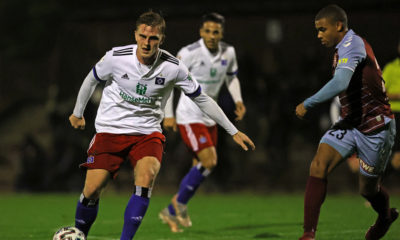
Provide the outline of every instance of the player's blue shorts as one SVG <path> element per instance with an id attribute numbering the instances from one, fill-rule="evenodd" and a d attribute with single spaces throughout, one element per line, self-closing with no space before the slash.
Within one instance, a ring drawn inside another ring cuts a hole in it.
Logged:
<path id="1" fill-rule="evenodd" d="M 375 134 L 364 134 L 354 128 L 352 129 L 329 129 L 322 138 L 320 143 L 325 143 L 331 146 L 340 153 L 343 158 L 347 158 L 356 151 L 360 160 L 360 173 L 365 176 L 372 177 L 379 177 L 384 171 L 391 155 L 392 148 L 394 143 L 394 139 L 396 134 L 395 120 L 393 119 L 386 123 L 385 129 Z"/>

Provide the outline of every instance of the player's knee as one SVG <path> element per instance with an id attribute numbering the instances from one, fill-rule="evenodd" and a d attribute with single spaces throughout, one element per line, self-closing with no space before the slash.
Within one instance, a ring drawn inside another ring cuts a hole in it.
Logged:
<path id="1" fill-rule="evenodd" d="M 215 147 L 208 147 L 198 152 L 197 156 L 203 167 L 208 168 L 206 169 L 212 170 L 217 164 L 217 155 Z"/>
<path id="2" fill-rule="evenodd" d="M 135 168 L 134 174 L 135 178 L 135 184 L 137 185 L 149 187 L 152 185 L 158 173 L 160 168 L 160 164 L 158 160 L 156 158 L 152 157 L 146 157 L 140 160 L 139 160 Z"/>
<path id="3" fill-rule="evenodd" d="M 366 198 L 374 196 L 378 193 L 379 189 L 379 186 L 374 184 L 362 183 L 361 181 L 359 191 L 360 195 L 361 195 Z"/>
<path id="4" fill-rule="evenodd" d="M 327 169 L 327 164 L 318 157 L 316 155 L 313 160 L 310 167 L 310 175 L 315 177 L 324 178 L 326 177 Z"/>
<path id="5" fill-rule="evenodd" d="M 95 199 L 99 198 L 100 194 L 102 189 L 100 185 L 95 183 L 86 183 L 83 192 L 84 196 L 89 199 Z"/>
<path id="6" fill-rule="evenodd" d="M 377 189 L 371 188 L 362 188 L 359 190 L 360 196 L 361 194 L 364 198 L 368 198 L 374 196 L 378 193 Z"/>
<path id="7" fill-rule="evenodd" d="M 207 169 L 212 170 L 217 164 L 217 156 L 213 154 L 211 154 L 207 157 L 209 158 L 203 159 L 201 160 L 202 166 Z"/>

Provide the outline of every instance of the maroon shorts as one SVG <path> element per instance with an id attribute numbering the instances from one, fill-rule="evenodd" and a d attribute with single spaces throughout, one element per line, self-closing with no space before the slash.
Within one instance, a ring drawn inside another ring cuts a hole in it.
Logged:
<path id="1" fill-rule="evenodd" d="M 88 152 L 88 157 L 86 162 L 80 165 L 89 169 L 107 169 L 115 178 L 115 176 L 124 160 L 128 158 L 133 168 L 135 167 L 137 161 L 147 156 L 156 157 L 161 163 L 165 140 L 165 136 L 158 132 L 153 132 L 152 134 L 146 135 L 128 135 L 122 134 L 98 133 L 94 136 L 89 146 Z"/>
<path id="2" fill-rule="evenodd" d="M 199 123 L 195 123 L 191 124 L 178 124 L 181 136 L 184 142 L 189 148 L 193 153 L 197 153 L 203 149 L 208 147 L 212 147 L 217 145 L 217 127 L 216 125 L 208 127 L 203 124 Z"/>

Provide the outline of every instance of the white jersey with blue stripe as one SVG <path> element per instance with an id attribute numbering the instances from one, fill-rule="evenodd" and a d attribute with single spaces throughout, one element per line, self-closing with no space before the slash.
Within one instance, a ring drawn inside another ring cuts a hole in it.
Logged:
<path id="1" fill-rule="evenodd" d="M 217 100 L 220 89 L 224 82 L 229 81 L 236 76 L 238 70 L 238 66 L 234 47 L 223 42 L 219 43 L 218 53 L 212 54 L 204 44 L 203 38 L 191 44 L 184 47 L 179 51 L 177 56 L 188 68 L 201 87 L 202 91 L 215 100 Z M 176 110 L 176 119 L 178 124 L 201 123 L 205 124 L 207 126 L 212 126 L 216 124 L 213 120 L 203 113 L 196 104 L 192 102 L 189 98 L 182 93 Z"/>
<path id="2" fill-rule="evenodd" d="M 104 132 L 118 134 L 129 134 L 133 135 L 142 134 L 149 134 L 156 131 L 162 132 L 160 124 L 163 118 L 165 104 L 172 90 L 175 86 L 181 89 L 184 94 L 199 94 L 200 88 L 196 80 L 192 77 L 187 68 L 180 60 L 174 57 L 166 51 L 161 49 L 158 51 L 156 59 L 152 65 L 148 66 L 140 63 L 137 58 L 136 54 L 137 44 L 118 47 L 116 47 L 106 53 L 104 57 L 97 63 L 93 69 L 94 75 L 98 81 L 105 81 L 106 83 L 98 110 L 95 124 L 97 133 Z"/>

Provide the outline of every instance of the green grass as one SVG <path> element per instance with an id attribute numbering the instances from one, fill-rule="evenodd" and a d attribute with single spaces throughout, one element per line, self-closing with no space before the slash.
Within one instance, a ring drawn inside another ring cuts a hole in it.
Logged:
<path id="1" fill-rule="evenodd" d="M 170 232 L 168 227 L 160 222 L 157 216 L 158 212 L 168 203 L 170 196 L 162 196 L 154 194 L 151 201 L 150 206 L 141 226 L 134 239 L 153 240 L 239 240 L 247 239 L 293 240 L 298 238 L 302 233 L 303 201 L 303 195 L 263 195 L 241 194 L 215 195 L 198 195 L 189 203 L 189 210 L 194 225 L 182 233 L 174 234 Z M 62 226 L 73 225 L 76 201 L 79 194 L 1 194 L 0 199 L 0 239 L 9 240 L 32 239 L 43 240 L 50 239 L 54 232 Z M 357 195 L 328 195 L 321 212 L 318 236 L 318 240 L 363 239 L 365 230 L 374 222 L 376 216 L 373 210 L 364 206 L 364 200 Z M 101 198 L 100 212 L 89 236 L 89 240 L 118 240 L 123 222 L 123 213 L 130 194 L 123 195 L 107 194 Z M 396 221 L 384 239 L 389 240 L 400 240 L 400 221 Z M 391 197 L 391 204 L 400 208 L 400 196 Z"/>

